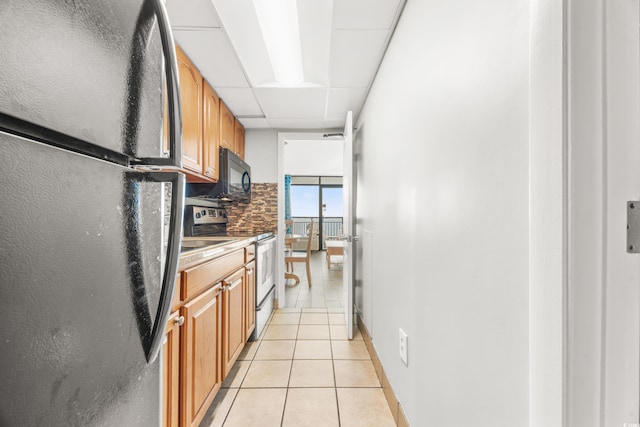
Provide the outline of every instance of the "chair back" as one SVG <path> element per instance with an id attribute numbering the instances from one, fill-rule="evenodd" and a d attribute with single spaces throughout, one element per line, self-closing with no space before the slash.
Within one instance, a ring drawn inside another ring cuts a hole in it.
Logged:
<path id="1" fill-rule="evenodd" d="M 307 257 L 311 256 L 310 255 L 313 236 L 314 223 L 312 219 L 308 227 L 308 236 L 306 252 L 307 252 Z"/>

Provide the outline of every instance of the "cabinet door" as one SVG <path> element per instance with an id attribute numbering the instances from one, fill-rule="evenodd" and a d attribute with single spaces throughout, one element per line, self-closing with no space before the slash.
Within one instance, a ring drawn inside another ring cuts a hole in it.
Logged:
<path id="1" fill-rule="evenodd" d="M 220 139 L 219 141 L 220 147 L 228 148 L 232 151 L 235 151 L 234 145 L 235 131 L 235 119 L 233 115 L 224 102 L 225 101 L 220 100 Z"/>
<path id="2" fill-rule="evenodd" d="M 219 389 L 222 380 L 221 369 L 221 332 L 222 316 L 220 300 L 221 294 L 220 289 L 222 285 L 216 285 L 181 308 L 185 321 L 183 328 L 181 372 L 182 379 L 181 384 L 182 393 L 181 410 L 182 426 L 197 426 L 201 421 Z"/>
<path id="3" fill-rule="evenodd" d="M 204 161 L 202 173 L 209 178 L 218 180 L 219 176 L 218 168 L 219 158 L 219 138 L 220 134 L 219 123 L 219 99 L 216 93 L 205 80 L 203 83 L 203 139 Z"/>
<path id="4" fill-rule="evenodd" d="M 163 406 L 162 423 L 163 427 L 178 427 L 179 423 L 179 373 L 180 367 L 179 363 L 180 347 L 180 327 L 185 318 L 179 317 L 179 312 L 175 312 L 170 315 L 166 328 L 163 344 Z"/>
<path id="5" fill-rule="evenodd" d="M 247 340 L 255 328 L 255 311 L 256 307 L 255 294 L 255 262 L 250 262 L 246 267 L 245 297 L 245 336 Z"/>
<path id="6" fill-rule="evenodd" d="M 224 377 L 228 374 L 244 346 L 244 289 L 245 267 L 242 268 L 222 282 L 225 284 L 223 293 L 224 317 L 223 351 L 224 357 Z"/>
<path id="7" fill-rule="evenodd" d="M 241 123 L 236 119 L 234 123 L 234 151 L 238 156 L 244 160 L 245 144 L 245 130 Z"/>
<path id="8" fill-rule="evenodd" d="M 202 157 L 202 87 L 203 79 L 198 71 L 181 49 L 177 48 L 177 55 L 181 105 L 182 113 L 182 153 L 183 167 L 198 173 L 202 173 L 203 164 Z"/>

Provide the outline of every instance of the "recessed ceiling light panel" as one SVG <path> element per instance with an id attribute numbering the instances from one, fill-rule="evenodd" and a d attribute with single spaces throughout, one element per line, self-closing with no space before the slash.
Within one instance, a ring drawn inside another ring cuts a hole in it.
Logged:
<path id="1" fill-rule="evenodd" d="M 253 0 L 260 26 L 271 62 L 276 80 L 283 85 L 292 86 L 302 83 L 304 79 L 300 41 L 300 34 L 298 21 L 297 0 Z"/>

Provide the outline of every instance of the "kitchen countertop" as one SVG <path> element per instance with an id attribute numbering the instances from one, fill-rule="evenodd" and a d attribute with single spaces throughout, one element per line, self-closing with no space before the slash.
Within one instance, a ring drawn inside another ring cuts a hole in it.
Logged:
<path id="1" fill-rule="evenodd" d="M 189 237 L 184 237 L 182 240 L 180 258 L 179 256 L 178 270 L 181 271 L 204 262 L 227 254 L 256 242 L 259 237 L 264 238 L 265 233 L 228 233 L 227 235 L 217 236 Z"/>

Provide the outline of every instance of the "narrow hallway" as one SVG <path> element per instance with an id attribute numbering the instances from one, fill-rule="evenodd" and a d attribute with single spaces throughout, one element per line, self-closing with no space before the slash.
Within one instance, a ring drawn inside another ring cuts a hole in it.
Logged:
<path id="1" fill-rule="evenodd" d="M 291 304 L 295 300 L 299 307 L 275 310 L 268 326 L 258 341 L 247 344 L 201 425 L 215 427 L 280 427 L 326 426 L 330 427 L 381 426 L 396 426 L 385 398 L 381 383 L 360 331 L 355 327 L 353 340 L 347 340 L 344 312 L 341 307 L 326 307 L 339 301 L 341 293 L 340 267 L 327 268 L 324 252 L 313 254 L 312 273 L 313 287 L 309 291 L 305 275 L 300 276 L 301 282 L 295 286 L 287 285 L 287 299 Z M 319 306 L 321 301 L 327 305 L 313 308 L 314 301 Z"/>

